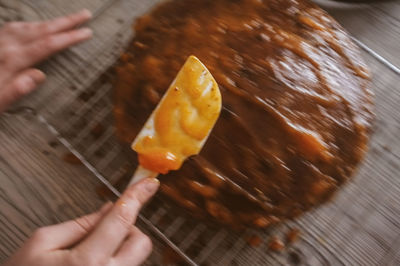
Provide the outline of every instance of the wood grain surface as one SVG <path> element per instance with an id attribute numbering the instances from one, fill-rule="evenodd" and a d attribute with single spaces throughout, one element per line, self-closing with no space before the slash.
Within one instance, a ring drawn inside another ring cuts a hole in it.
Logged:
<path id="1" fill-rule="evenodd" d="M 91 177 L 90 172 L 81 165 L 69 165 L 61 159 L 67 151 L 43 126 L 39 124 L 31 114 L 24 115 L 2 115 L 0 122 L 0 199 L 0 262 L 8 256 L 38 227 L 57 223 L 83 215 L 94 211 L 100 206 L 102 202 L 95 193 L 94 188 L 99 185 L 97 180 Z"/>
<path id="2" fill-rule="evenodd" d="M 0 0 L 0 24 L 13 20 L 31 20 L 44 19 L 71 12 L 84 7 L 91 9 L 95 15 L 94 19 L 89 25 L 95 31 L 95 38 L 91 41 L 62 53 L 40 66 L 49 76 L 48 81 L 40 90 L 13 107 L 14 112 L 0 116 L 0 264 L 17 249 L 36 228 L 70 219 L 96 210 L 103 202 L 94 191 L 101 183 L 86 167 L 63 160 L 68 151 L 38 119 L 38 114 L 50 123 L 91 163 L 105 176 L 112 180 L 121 167 L 121 161 L 112 155 L 120 152 L 118 145 L 109 139 L 113 131 L 106 127 L 101 137 L 90 137 L 90 129 L 98 123 L 105 125 L 111 124 L 109 94 L 110 88 L 102 82 L 102 76 L 113 64 L 131 36 L 130 25 L 135 18 L 148 10 L 158 1 L 108 0 Z M 199 264 L 217 265 L 292 265 L 365 265 L 400 265 L 400 259 L 400 157 L 400 141 L 398 137 L 400 129 L 400 77 L 365 51 L 364 55 L 373 75 L 373 89 L 376 95 L 376 109 L 377 117 L 369 152 L 355 179 L 340 192 L 334 201 L 309 213 L 302 218 L 268 232 L 262 232 L 265 237 L 282 234 L 289 227 L 302 228 L 302 239 L 282 254 L 266 252 L 266 243 L 255 249 L 248 246 L 241 235 L 213 228 L 176 216 L 167 209 L 145 209 L 144 214 Z M 377 1 L 372 4 L 344 4 L 326 0 L 318 0 L 319 4 L 332 15 L 356 38 L 398 67 L 400 63 L 400 1 Z M 155 250 L 148 264 L 160 265 L 165 246 L 154 234 Z M 108 151 L 111 156 L 95 157 L 103 151 Z M 165 204 L 157 199 L 154 204 Z"/>

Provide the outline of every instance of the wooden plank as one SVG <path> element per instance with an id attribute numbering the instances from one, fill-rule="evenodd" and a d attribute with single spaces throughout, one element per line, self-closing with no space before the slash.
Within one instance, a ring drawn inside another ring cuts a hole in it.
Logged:
<path id="1" fill-rule="evenodd" d="M 60 143 L 54 137 L 37 119 L 33 114 L 22 112 L 18 114 L 0 116 L 0 168 L 0 265 L 21 246 L 34 230 L 40 227 L 72 219 L 97 210 L 103 203 L 96 193 L 96 189 L 102 185 L 82 164 L 71 164 L 62 159 L 69 151 Z M 142 229 L 153 238 L 154 251 L 151 258 L 147 261 L 145 265 L 158 265 L 166 246 L 147 230 L 140 225 Z"/>
<path id="2" fill-rule="evenodd" d="M 94 191 L 100 184 L 83 165 L 69 165 L 59 158 L 68 152 L 61 144 L 55 141 L 53 136 L 34 119 L 33 115 L 3 115 L 0 120 L 0 170 L 0 263 L 7 257 L 38 227 L 52 224 L 67 220 L 95 211 L 102 203 Z"/>
<path id="3" fill-rule="evenodd" d="M 397 88 L 400 78 L 369 56 L 365 55 L 374 75 L 374 89 L 376 93 L 377 115 L 375 134 L 371 142 L 371 151 L 355 180 L 341 192 L 334 202 L 318 209 L 298 220 L 298 225 L 304 227 L 304 239 L 295 247 L 309 254 L 308 262 L 316 264 L 323 263 L 353 264 L 360 263 L 384 265 L 399 258 L 397 250 L 400 244 L 399 226 L 400 210 L 398 205 L 400 184 L 398 180 L 400 145 L 398 138 L 400 93 Z M 94 210 L 101 204 L 93 189 L 98 183 L 88 171 L 81 166 L 68 165 L 60 159 L 66 151 L 61 145 L 54 148 L 48 144 L 51 134 L 30 115 L 13 115 L 0 118 L 0 198 L 0 263 L 25 240 L 36 227 L 72 218 Z M 117 58 L 120 50 L 130 37 L 129 25 L 133 19 L 150 8 L 157 0 L 143 1 L 125 0 L 113 1 L 109 8 L 101 9 L 106 0 L 63 1 L 31 0 L 0 0 L 0 22 L 18 18 L 29 20 L 49 17 L 70 12 L 82 7 L 88 7 L 99 16 L 89 25 L 95 29 L 95 40 L 61 54 L 46 63 L 43 67 L 49 75 L 49 80 L 40 91 L 25 99 L 21 104 L 33 107 L 46 117 L 55 121 L 67 110 L 72 110 L 78 106 L 65 107 L 98 78 Z M 326 0 L 317 1 L 330 13 L 353 35 L 396 65 L 400 67 L 400 3 L 395 1 L 389 2 L 378 1 L 372 5 L 341 4 Z M 243 249 L 237 254 L 231 254 L 240 265 L 252 261 L 284 261 L 284 255 L 266 255 L 265 250 Z M 220 249 L 216 249 L 211 258 L 221 256 Z M 157 243 L 154 257 L 159 257 L 160 249 Z"/>
<path id="4" fill-rule="evenodd" d="M 400 1 L 374 1 L 373 4 L 349 4 L 324 0 L 316 1 L 343 26 L 350 34 L 358 39 L 385 58 L 392 62 L 395 65 L 400 68 L 400 44 Z"/>

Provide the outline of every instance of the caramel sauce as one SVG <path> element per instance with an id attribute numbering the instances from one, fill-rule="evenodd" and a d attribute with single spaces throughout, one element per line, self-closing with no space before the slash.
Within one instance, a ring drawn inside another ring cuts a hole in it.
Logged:
<path id="1" fill-rule="evenodd" d="M 114 98 L 117 135 L 122 142 L 129 143 L 136 136 L 188 56 L 194 54 L 209 68 L 218 83 L 224 99 L 220 117 L 201 152 L 187 160 L 178 171 L 172 171 L 161 177 L 162 192 L 196 216 L 235 226 L 265 228 L 286 219 L 297 217 L 306 211 L 329 200 L 334 194 L 351 176 L 365 153 L 373 119 L 373 102 L 368 71 L 358 49 L 340 25 L 324 11 L 307 0 L 171 0 L 159 5 L 150 13 L 139 19 L 135 26 L 135 37 L 118 66 Z M 197 122 L 197 113 L 206 113 L 207 106 L 200 106 L 191 98 L 200 95 L 198 91 L 183 91 L 178 85 L 178 91 L 171 91 L 172 98 L 165 102 L 165 110 L 154 120 L 155 131 L 162 133 L 138 146 L 141 161 L 161 162 L 162 170 L 177 168 L 185 157 L 195 152 L 190 148 L 178 149 L 180 142 L 197 143 L 206 135 L 206 125 Z M 183 106 L 176 109 L 176 114 L 171 116 L 175 98 L 187 100 L 193 107 Z M 162 161 L 168 161 L 168 166 L 163 169 Z M 190 112 L 191 108 L 196 109 L 195 115 Z M 171 126 L 177 132 L 167 130 Z"/>
<path id="2" fill-rule="evenodd" d="M 262 240 L 261 237 L 260 237 L 256 235 L 251 235 L 253 236 L 249 236 L 246 240 L 246 242 L 247 242 L 249 246 L 253 247 L 257 247 L 261 245 L 262 244 Z"/>
<path id="3" fill-rule="evenodd" d="M 280 252 L 284 250 L 285 249 L 285 245 L 282 240 L 275 236 L 272 236 L 268 244 L 268 249 L 275 252 Z"/>
<path id="4" fill-rule="evenodd" d="M 166 93 L 154 113 L 154 132 L 149 133 L 144 136 L 139 136 L 139 140 L 133 144 L 133 149 L 139 153 L 139 162 L 143 167 L 156 172 L 164 174 L 171 170 L 175 170 L 179 169 L 186 158 L 199 152 L 203 143 L 217 120 L 221 109 L 221 96 L 216 82 L 209 72 L 196 57 L 190 56 L 187 61 Z M 148 123 L 143 127 L 149 127 Z"/>
<path id="5" fill-rule="evenodd" d="M 71 164 L 75 165 L 79 165 L 82 164 L 81 160 L 78 158 L 73 154 L 69 152 L 70 153 L 66 153 L 63 157 L 63 160 L 68 163 Z"/>
<path id="6" fill-rule="evenodd" d="M 294 229 L 290 229 L 286 234 L 286 243 L 288 244 L 292 244 L 299 240 L 300 234 L 300 230 L 296 228 L 292 228 Z"/>
<path id="7" fill-rule="evenodd" d="M 165 174 L 171 170 L 175 170 L 180 169 L 181 163 L 175 155 L 165 149 L 149 148 L 151 149 L 144 149 L 138 156 L 139 164 L 145 168 L 153 171 L 158 173 Z"/>

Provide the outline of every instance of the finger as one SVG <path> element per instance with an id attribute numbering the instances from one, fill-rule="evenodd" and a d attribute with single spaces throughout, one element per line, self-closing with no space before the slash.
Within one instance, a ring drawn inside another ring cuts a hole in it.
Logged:
<path id="1" fill-rule="evenodd" d="M 89 20 L 92 16 L 90 10 L 85 9 L 76 13 L 46 21 L 40 22 L 12 22 L 5 25 L 4 29 L 9 37 L 19 41 L 25 42 L 34 40 L 49 35 L 72 29 L 80 25 Z"/>
<path id="2" fill-rule="evenodd" d="M 31 239 L 31 243 L 34 243 L 35 248 L 42 250 L 54 250 L 66 248 L 70 247 L 75 244 L 87 235 L 107 212 L 110 210 L 113 205 L 110 201 L 109 203 L 104 204 L 100 210 L 94 213 L 69 221 L 63 223 L 45 227 L 38 229 L 34 234 Z"/>
<path id="3" fill-rule="evenodd" d="M 33 91 L 40 84 L 45 80 L 45 74 L 37 69 L 28 69 L 21 72 L 11 79 L 11 81 L 4 87 L 0 89 L 0 112 L 4 111 L 5 109 L 15 101 Z"/>
<path id="4" fill-rule="evenodd" d="M 115 252 L 132 228 L 132 227 L 135 222 L 140 209 L 156 192 L 159 186 L 159 181 L 154 178 L 148 178 L 128 188 L 116 203 L 113 208 L 104 218 L 94 230 L 77 248 L 81 252 L 84 254 L 89 254 L 103 258 L 110 258 Z M 105 241 L 108 245 L 103 245 Z"/>
<path id="5" fill-rule="evenodd" d="M 31 44 L 23 48 L 22 54 L 22 58 L 15 61 L 14 67 L 18 69 L 25 68 L 34 65 L 39 62 L 58 52 L 88 39 L 92 38 L 92 30 L 88 28 L 81 28 L 83 29 L 72 30 L 67 32 L 59 33 L 45 37 L 42 39 L 35 41 Z"/>
<path id="6" fill-rule="evenodd" d="M 89 20 L 92 16 L 91 11 L 84 9 L 76 13 L 61 17 L 51 20 L 42 22 L 38 22 L 35 26 L 37 30 L 36 33 L 37 37 L 53 34 L 72 29 L 84 23 Z"/>
<path id="7" fill-rule="evenodd" d="M 112 260 L 115 262 L 114 265 L 124 266 L 125 265 L 129 266 L 140 265 L 145 261 L 152 251 L 152 243 L 149 237 L 142 232 L 135 226 L 131 231 L 127 239 L 123 243 L 120 249 L 116 254 Z"/>

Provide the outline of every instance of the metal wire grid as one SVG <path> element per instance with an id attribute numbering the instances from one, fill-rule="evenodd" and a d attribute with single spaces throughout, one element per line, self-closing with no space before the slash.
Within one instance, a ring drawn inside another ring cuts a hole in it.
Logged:
<path id="1" fill-rule="evenodd" d="M 373 265 L 395 263 L 400 259 L 396 249 L 400 246 L 400 207 L 397 203 L 400 198 L 400 182 L 396 179 L 399 166 L 386 154 L 400 154 L 400 142 L 388 133 L 400 121 L 396 115 L 400 110 L 397 103 L 400 99 L 399 95 L 387 95 L 387 87 L 400 82 L 399 69 L 389 63 L 363 44 L 355 40 L 362 48 L 368 52 L 365 56 L 375 75 L 374 84 L 377 96 L 377 103 L 384 101 L 386 105 L 378 106 L 378 121 L 370 152 L 355 181 L 346 186 L 333 202 L 318 209 L 293 222 L 262 232 L 254 232 L 250 230 L 240 234 L 199 222 L 183 215 L 175 207 L 168 204 L 161 198 L 157 198 L 144 209 L 141 218 L 145 225 L 185 257 L 188 264 L 234 265 L 254 265 L 277 264 L 288 265 L 298 263 L 308 265 Z M 114 63 L 121 49 L 124 37 L 130 25 L 130 21 L 120 27 L 120 33 L 103 44 L 104 51 L 82 64 L 79 57 L 75 52 L 64 53 L 47 64 L 48 71 L 53 72 L 49 87 L 61 86 L 68 89 L 56 91 L 49 89 L 42 95 L 38 105 L 39 117 L 73 153 L 77 155 L 94 174 L 117 194 L 117 190 L 110 185 L 125 175 L 129 165 L 125 152 L 115 138 L 113 132 L 111 93 L 112 85 L 104 74 L 109 72 L 107 67 Z M 267 252 L 266 242 L 256 248 L 249 246 L 246 241 L 247 237 L 256 234 L 265 240 L 271 235 L 283 235 L 290 226 L 300 227 L 303 232 L 302 239 L 282 253 Z M 93 136 L 93 128 L 100 125 L 105 129 L 99 136 Z M 382 68 L 375 60 L 385 64 L 386 71 L 382 72 Z M 107 7 L 113 6 L 106 1 Z M 102 13 L 108 9 L 103 7 Z M 386 117 L 380 121 L 379 117 Z M 82 75 L 84 69 L 87 73 Z"/>

